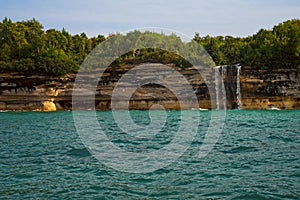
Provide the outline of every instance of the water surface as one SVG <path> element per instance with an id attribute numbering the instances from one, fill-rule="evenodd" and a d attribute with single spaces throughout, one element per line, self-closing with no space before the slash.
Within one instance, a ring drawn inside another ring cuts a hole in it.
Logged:
<path id="1" fill-rule="evenodd" d="M 201 112 L 201 120 L 198 133 L 190 147 L 183 156 L 165 168 L 146 174 L 135 174 L 116 171 L 100 163 L 86 149 L 76 132 L 71 112 L 38 113 L 32 112 L 14 112 L 0 113 L 0 199 L 39 199 L 138 199 L 300 199 L 300 111 L 228 111 L 225 126 L 218 142 L 207 157 L 200 159 L 195 155 L 201 143 L 210 118 L 210 111 Z M 117 145 L 129 151 L 143 152 L 156 150 L 171 142 L 174 135 L 178 128 L 177 124 L 180 119 L 180 111 L 168 112 L 168 120 L 163 130 L 149 141 L 136 141 L 122 132 L 112 120 L 111 112 L 97 112 L 98 119 L 105 129 L 109 138 Z M 146 111 L 132 111 L 131 115 L 136 123 L 146 125 L 151 122 Z"/>

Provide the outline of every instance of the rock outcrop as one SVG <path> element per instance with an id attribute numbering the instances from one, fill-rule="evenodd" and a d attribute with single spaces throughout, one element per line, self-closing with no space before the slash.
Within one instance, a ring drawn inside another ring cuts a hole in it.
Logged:
<path id="1" fill-rule="evenodd" d="M 55 111 L 57 110 L 56 106 L 53 102 L 52 100 L 48 101 L 44 101 L 42 104 L 42 111 L 48 112 Z"/>
<path id="2" fill-rule="evenodd" d="M 31 76 L 27 76 L 16 73 L 11 73 L 7 74 L 0 74 L 0 110 L 52 111 L 61 110 L 72 110 L 72 94 L 76 75 L 72 74 L 61 77 Z M 276 107 L 282 109 L 300 109 L 300 69 L 262 70 L 254 70 L 246 67 L 242 67 L 240 75 L 240 89 L 242 100 L 241 109 L 267 109 L 271 107 Z M 215 109 L 216 100 L 214 69 L 204 70 L 200 75 L 195 68 L 182 69 L 177 68 L 173 65 L 167 65 L 179 71 L 188 80 L 189 84 L 179 83 L 175 78 L 173 84 L 177 86 L 181 92 L 180 96 L 185 98 L 184 104 L 180 105 L 176 96 L 169 88 L 156 84 L 146 84 L 136 89 L 131 96 L 129 104 L 129 108 L 141 110 L 150 109 L 162 109 L 161 105 L 166 109 L 174 110 L 183 109 L 191 109 L 193 106 L 189 100 L 189 94 L 185 93 L 185 87 L 192 87 L 198 99 L 199 107 L 209 109 Z M 89 109 L 107 110 L 111 110 L 111 98 L 114 88 L 122 76 L 130 70 L 134 70 L 132 64 L 117 68 L 109 68 L 105 70 L 99 83 L 96 89 L 94 106 Z M 237 106 L 237 71 L 236 67 L 228 66 L 226 70 L 220 71 L 222 75 L 226 94 L 226 105 L 227 109 L 235 109 Z M 113 100 L 119 109 L 124 109 L 128 106 L 125 101 L 121 97 Z M 155 67 L 159 67 L 159 64 L 149 64 L 152 68 L 142 73 L 155 73 Z M 83 98 L 85 94 L 84 88 L 78 98 Z M 137 77 L 133 76 L 130 80 L 135 81 Z M 123 90 L 124 94 L 126 94 L 126 89 Z M 157 76 L 164 76 L 162 74 Z"/>
<path id="3" fill-rule="evenodd" d="M 75 75 L 70 75 L 63 77 L 59 77 L 33 76 L 27 76 L 16 73 L 8 73 L 4 74 L 0 74 L 0 110 L 30 111 L 53 111 L 60 110 L 71 109 L 71 106 L 60 105 L 59 100 L 71 102 L 72 97 L 71 97 L 73 85 L 75 79 Z"/>
<path id="4" fill-rule="evenodd" d="M 241 80 L 242 94 L 243 104 L 243 108 L 248 109 L 267 109 L 271 107 L 276 107 L 282 109 L 300 109 L 300 68 L 296 69 L 289 69 L 267 70 L 254 70 L 244 67 L 242 71 Z"/>

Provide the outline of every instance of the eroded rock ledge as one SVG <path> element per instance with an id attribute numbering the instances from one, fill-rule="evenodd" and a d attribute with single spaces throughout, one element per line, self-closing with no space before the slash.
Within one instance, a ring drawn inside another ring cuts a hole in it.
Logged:
<path id="1" fill-rule="evenodd" d="M 70 74 L 63 77 L 27 76 L 16 73 L 8 73 L 6 74 L 0 74 L 0 110 L 31 111 L 45 111 L 68 110 L 72 110 L 72 94 L 76 74 Z M 267 109 L 273 106 L 282 109 L 300 109 L 300 69 L 264 70 L 253 70 L 246 67 L 242 67 L 240 76 L 242 103 L 242 109 Z M 149 84 L 137 89 L 133 94 L 129 104 L 129 108 L 141 110 L 148 109 L 157 104 L 161 104 L 166 109 L 174 110 L 183 109 L 191 109 L 192 105 L 186 100 L 185 105 L 179 105 L 176 96 L 167 88 L 154 84 Z M 168 65 L 183 74 L 189 82 L 198 98 L 200 108 L 213 109 L 215 96 L 214 89 L 214 74 L 212 69 L 211 74 L 207 71 L 205 75 L 206 81 L 201 77 L 195 68 L 181 69 L 177 68 L 172 65 Z M 95 109 L 102 110 L 111 110 L 111 95 L 114 87 L 118 80 L 129 70 L 133 68 L 132 64 L 117 68 L 109 68 L 104 72 L 101 80 L 96 88 L 95 103 Z M 226 91 L 227 105 L 228 109 L 236 109 L 236 69 L 229 66 L 224 77 L 224 83 Z M 120 98 L 116 102 L 120 109 L 124 109 L 126 105 Z M 178 87 L 187 87 L 183 84 L 179 84 Z M 154 73 L 150 70 L 143 73 Z M 159 64 L 150 64 L 158 66 L 159 68 Z"/>

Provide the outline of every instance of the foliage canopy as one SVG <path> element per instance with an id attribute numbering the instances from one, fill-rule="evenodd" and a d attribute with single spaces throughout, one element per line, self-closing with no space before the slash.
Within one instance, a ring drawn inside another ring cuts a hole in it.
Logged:
<path id="1" fill-rule="evenodd" d="M 179 37 L 173 34 L 168 36 L 161 34 L 149 32 L 142 34 L 138 31 L 129 32 L 126 38 L 140 44 L 147 44 L 151 45 L 155 44 L 159 47 L 162 44 L 177 48 L 172 52 L 168 52 L 158 48 L 146 48 L 132 49 L 124 55 L 116 59 L 112 64 L 119 66 L 127 64 L 135 64 L 145 62 L 173 63 L 180 67 L 187 67 L 191 64 L 176 53 L 178 49 L 182 52 L 191 45 L 193 40 L 203 46 L 216 64 L 217 65 L 228 65 L 237 63 L 257 69 L 295 68 L 300 66 L 300 19 L 292 19 L 274 26 L 272 30 L 261 29 L 255 35 L 244 38 L 225 36 L 201 36 L 197 32 L 192 41 L 188 43 L 183 43 Z M 18 22 L 13 22 L 6 17 L 0 24 L 0 72 L 20 72 L 26 74 L 40 74 L 52 76 L 57 76 L 77 72 L 79 67 L 88 54 L 100 43 L 112 37 L 111 35 L 106 38 L 102 35 L 90 38 L 84 33 L 72 35 L 64 29 L 60 31 L 54 29 L 44 30 L 42 25 L 36 19 Z M 117 41 L 123 37 L 119 35 L 116 39 L 115 44 L 121 44 Z M 108 51 L 113 48 L 107 47 Z"/>

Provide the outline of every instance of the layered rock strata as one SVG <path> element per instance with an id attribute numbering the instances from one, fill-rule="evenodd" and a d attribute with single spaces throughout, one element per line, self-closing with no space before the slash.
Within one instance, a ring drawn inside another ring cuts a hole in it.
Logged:
<path id="1" fill-rule="evenodd" d="M 68 110 L 72 110 L 72 96 L 76 75 L 70 74 L 63 77 L 31 76 L 22 75 L 17 73 L 11 73 L 7 74 L 0 74 L 0 110 L 33 111 L 45 111 Z M 191 94 L 185 93 L 187 87 L 191 87 L 198 99 L 198 107 L 206 109 L 216 109 L 216 98 L 214 70 L 210 69 L 203 70 L 200 74 L 194 67 L 183 69 L 177 68 L 173 65 L 167 65 L 176 70 L 185 77 L 189 84 L 178 82 L 175 77 L 171 84 L 179 88 L 180 95 L 185 101 L 180 104 L 176 95 L 171 89 L 158 84 L 147 84 L 140 87 L 136 88 L 132 94 L 129 102 L 124 101 L 122 97 L 112 100 L 118 109 L 125 109 L 129 106 L 130 109 L 144 110 L 149 109 L 167 109 L 172 110 L 187 109 L 191 109 L 195 106 L 189 100 Z M 241 109 L 268 109 L 274 107 L 281 109 L 300 109 L 300 69 L 262 70 L 254 70 L 246 67 L 241 68 L 240 75 Z M 112 101 L 111 97 L 115 86 L 123 75 L 130 70 L 134 70 L 134 66 L 128 65 L 123 67 L 113 68 L 109 68 L 104 71 L 100 80 L 95 88 L 95 97 L 93 105 L 90 109 L 105 110 L 110 110 Z M 226 95 L 226 99 L 223 98 L 227 109 L 233 109 L 237 108 L 237 69 L 233 66 L 227 66 L 226 70 L 220 71 L 220 76 L 223 81 Z M 149 70 L 143 71 L 144 75 L 155 73 L 155 69 L 160 67 L 160 64 L 149 64 Z M 81 98 L 85 99 L 85 90 L 83 87 L 82 94 L 75 98 Z M 135 81 L 138 77 L 132 76 L 131 81 Z M 125 87 L 123 93 L 127 92 Z M 130 83 L 128 87 L 130 89 Z"/>

